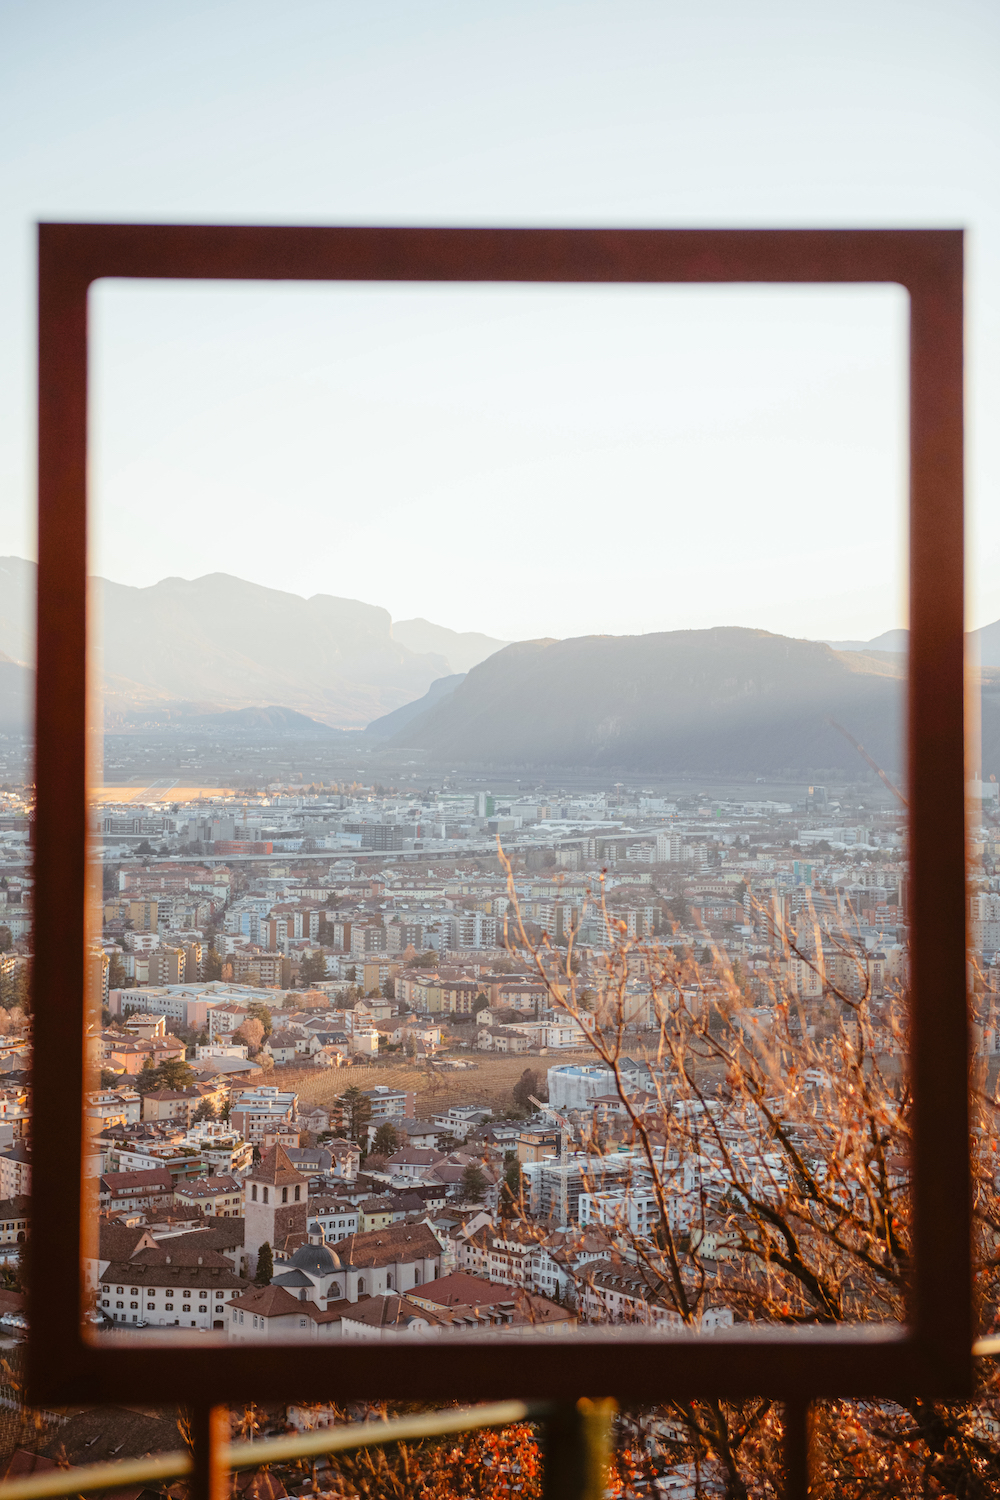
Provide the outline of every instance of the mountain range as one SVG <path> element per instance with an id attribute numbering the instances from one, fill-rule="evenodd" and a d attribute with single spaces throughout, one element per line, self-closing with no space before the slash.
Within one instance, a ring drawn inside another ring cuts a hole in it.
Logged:
<path id="1" fill-rule="evenodd" d="M 888 631 L 867 641 L 854 640 L 830 641 L 824 642 L 836 650 L 847 651 L 906 653 L 909 648 L 909 631 L 903 628 Z M 983 667 L 1000 668 L 1000 620 L 968 633 L 967 639 L 971 648 L 971 659 Z"/>
<path id="2" fill-rule="evenodd" d="M 333 728 L 359 729 L 387 713 L 420 698 L 433 682 L 463 671 L 506 643 L 483 635 L 450 631 L 420 618 L 394 624 L 385 608 L 321 593 L 307 599 L 219 573 L 189 581 L 172 577 L 143 589 L 94 578 L 93 602 L 98 622 L 96 663 L 103 688 L 106 728 L 124 728 L 276 704 Z M 0 557 L 0 731 L 23 723 L 33 687 L 31 626 L 37 578 L 35 563 Z"/>
<path id="3" fill-rule="evenodd" d="M 891 773 L 901 768 L 907 632 L 891 631 L 870 641 L 815 642 L 740 627 L 508 643 L 474 632 L 455 632 L 421 618 L 394 623 L 385 608 L 327 594 L 304 598 L 218 573 L 191 580 L 170 578 L 144 589 L 93 579 L 106 728 L 123 730 L 168 725 L 236 733 L 319 733 L 363 729 L 368 743 L 421 752 L 456 763 L 587 766 L 650 771 L 699 771 L 738 775 L 786 770 L 854 774 L 859 754 L 830 721 L 840 723 Z M 36 566 L 17 558 L 0 558 L 0 733 L 27 733 L 34 682 L 30 625 L 36 582 Z M 1000 770 L 1000 621 L 973 634 L 981 656 L 983 772 Z"/>

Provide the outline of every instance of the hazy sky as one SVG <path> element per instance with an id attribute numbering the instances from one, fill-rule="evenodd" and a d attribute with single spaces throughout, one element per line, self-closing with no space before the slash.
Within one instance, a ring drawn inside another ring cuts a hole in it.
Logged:
<path id="1" fill-rule="evenodd" d="M 94 293 L 96 567 L 122 583 L 224 570 L 295 591 L 346 594 L 451 625 L 510 637 L 741 623 L 813 636 L 868 636 L 902 622 L 905 300 L 892 290 L 175 287 L 111 283 Z M 0 2 L 0 551 L 32 555 L 33 220 L 40 218 L 247 222 L 636 225 L 961 225 L 970 229 L 970 484 L 974 509 L 972 624 L 1000 617 L 1000 457 L 994 413 L 1000 400 L 1000 187 L 997 170 L 1000 16 L 996 3 L 672 3 L 668 0 L 338 3 L 176 3 L 169 5 Z"/>

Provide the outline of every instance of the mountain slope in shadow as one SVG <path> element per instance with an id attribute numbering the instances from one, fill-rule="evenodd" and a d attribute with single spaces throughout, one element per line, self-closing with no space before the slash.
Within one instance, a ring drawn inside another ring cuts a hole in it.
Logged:
<path id="1" fill-rule="evenodd" d="M 638 770 L 743 774 L 793 768 L 857 771 L 859 755 L 828 721 L 832 718 L 844 725 L 892 773 L 902 767 L 905 660 L 888 653 L 839 653 L 824 644 L 769 634 L 764 631 L 729 627 L 623 637 L 583 637 L 563 641 L 539 640 L 511 645 L 475 667 L 452 694 L 404 727 L 389 743 L 396 748 L 417 748 L 456 762 L 609 766 Z"/>

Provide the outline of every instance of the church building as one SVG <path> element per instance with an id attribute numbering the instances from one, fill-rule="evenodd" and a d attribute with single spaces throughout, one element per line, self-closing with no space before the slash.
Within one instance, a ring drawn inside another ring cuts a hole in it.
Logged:
<path id="1" fill-rule="evenodd" d="M 243 1182 L 243 1211 L 245 1223 L 245 1249 L 250 1275 L 255 1274 L 260 1247 L 267 1242 L 278 1257 L 290 1256 L 298 1246 L 308 1242 L 307 1221 L 307 1200 L 308 1178 L 296 1170 L 282 1145 L 275 1145 L 268 1150 L 259 1164 L 251 1168 Z"/>

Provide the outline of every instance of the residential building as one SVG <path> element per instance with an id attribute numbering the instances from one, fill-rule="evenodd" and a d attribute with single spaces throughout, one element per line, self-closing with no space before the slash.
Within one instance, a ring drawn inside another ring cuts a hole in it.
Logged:
<path id="1" fill-rule="evenodd" d="M 208 1176 L 179 1184 L 174 1195 L 175 1204 L 179 1208 L 191 1207 L 192 1211 L 203 1215 L 229 1218 L 241 1216 L 243 1199 L 241 1185 L 231 1176 Z"/>
<path id="2" fill-rule="evenodd" d="M 262 1086 L 255 1089 L 241 1092 L 233 1103 L 230 1114 L 230 1126 L 246 1139 L 254 1143 L 260 1142 L 268 1130 L 283 1122 L 291 1124 L 297 1112 L 299 1096 L 292 1092 L 283 1092 L 274 1086 Z"/>
<path id="3" fill-rule="evenodd" d="M 247 1288 L 247 1280 L 235 1274 L 225 1257 L 206 1248 L 193 1265 L 177 1264 L 171 1253 L 168 1245 L 137 1250 L 128 1261 L 109 1263 L 103 1271 L 99 1294 L 99 1306 L 107 1318 L 116 1323 L 222 1330 L 226 1327 L 226 1305 Z"/>

